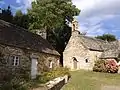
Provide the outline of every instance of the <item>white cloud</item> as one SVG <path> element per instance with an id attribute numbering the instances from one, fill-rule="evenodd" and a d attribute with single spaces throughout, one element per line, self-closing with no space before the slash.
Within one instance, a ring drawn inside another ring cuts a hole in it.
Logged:
<path id="1" fill-rule="evenodd" d="M 21 3 L 21 1 L 20 0 L 16 0 L 16 3 Z"/>
<path id="2" fill-rule="evenodd" d="M 101 23 L 97 23 L 97 20 L 95 19 L 92 20 L 92 19 L 88 20 L 86 22 L 80 23 L 80 32 L 86 32 L 88 34 L 86 35 L 92 36 L 97 35 L 101 35 L 105 33 L 106 32 L 102 29 L 101 28 L 103 24 Z"/>
<path id="3" fill-rule="evenodd" d="M 24 7 L 29 8 L 31 5 L 32 0 L 19 0 L 26 6 Z"/>
<path id="4" fill-rule="evenodd" d="M 118 11 L 120 7 L 119 3 L 120 5 L 120 0 L 73 0 L 73 2 L 78 8 L 82 10 L 81 15 L 82 16 L 97 15 L 95 14 L 100 15 L 103 14 L 101 15 L 106 14 L 120 14 L 120 12 L 118 12 Z M 97 13 L 94 14 L 95 11 Z"/>
<path id="5" fill-rule="evenodd" d="M 75 4 L 80 10 L 81 8 L 81 12 L 78 18 L 80 26 L 80 31 L 84 31 L 85 33 L 87 30 L 88 35 L 93 35 L 106 33 L 107 31 L 108 30 L 104 28 L 103 25 L 104 24 L 106 24 L 102 22 L 107 21 L 109 21 L 107 20 L 113 19 L 117 17 L 119 17 L 120 19 L 120 7 L 119 3 L 120 5 L 120 0 L 73 0 L 73 4 Z M 112 30 L 110 31 L 114 31 L 114 32 L 116 31 Z M 110 22 L 108 23 L 113 23 L 111 22 Z"/>
<path id="6" fill-rule="evenodd" d="M 31 6 L 32 1 L 35 1 L 33 0 L 16 0 L 16 3 L 18 3 L 22 5 L 20 7 L 16 7 L 12 6 L 13 8 L 17 10 L 17 9 L 21 9 L 24 13 L 26 13 L 28 8 L 32 7 Z"/>

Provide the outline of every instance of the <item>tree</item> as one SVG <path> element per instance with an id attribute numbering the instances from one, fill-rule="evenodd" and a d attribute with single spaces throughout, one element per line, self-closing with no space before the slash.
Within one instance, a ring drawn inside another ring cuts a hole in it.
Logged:
<path id="1" fill-rule="evenodd" d="M 68 42 L 71 35 L 71 27 L 70 27 L 67 25 L 66 25 L 62 28 L 58 28 L 54 30 L 54 34 L 52 31 L 49 31 L 49 35 L 48 38 L 49 36 L 48 40 L 56 50 L 60 53 L 61 57 L 60 61 L 62 66 L 63 64 L 63 52 Z"/>
<path id="2" fill-rule="evenodd" d="M 20 16 L 18 17 L 23 16 L 23 14 L 21 10 L 17 10 L 15 16 Z"/>
<path id="3" fill-rule="evenodd" d="M 117 40 L 115 36 L 111 34 L 102 34 L 104 35 L 100 36 L 95 37 L 95 38 L 107 41 L 109 42 Z"/>
<path id="4" fill-rule="evenodd" d="M 16 25 L 24 28 L 27 29 L 29 28 L 29 18 L 27 14 L 23 14 L 21 10 L 18 10 L 13 18 L 13 22 L 12 23 Z"/>
<path id="5" fill-rule="evenodd" d="M 2 13 L 0 13 L 0 19 L 4 20 L 8 22 L 12 22 L 13 16 L 11 11 L 11 7 L 9 5 L 7 9 L 1 9 Z"/>
<path id="6" fill-rule="evenodd" d="M 30 29 L 34 29 L 49 30 L 53 30 L 59 27 L 63 27 L 66 22 L 67 20 L 67 22 L 71 22 L 73 18 L 73 16 L 78 15 L 80 11 L 81 10 L 77 9 L 74 5 L 73 6 L 71 0 L 36 0 L 36 2 L 33 2 L 32 5 L 32 9 L 30 9 L 29 8 L 28 13 L 31 19 L 30 28 Z"/>
<path id="7" fill-rule="evenodd" d="M 71 28 L 67 25 L 73 20 L 73 16 L 75 16 L 79 15 L 80 11 L 81 10 L 77 9 L 75 5 L 73 5 L 71 0 L 36 0 L 36 2 L 33 2 L 32 5 L 32 9 L 30 9 L 28 10 L 28 14 L 30 18 L 30 25 L 29 29 L 32 30 L 33 30 L 32 33 L 33 31 L 34 33 L 34 29 L 40 30 L 47 31 L 47 39 L 55 48 L 61 55 L 62 57 L 62 54 L 67 43 L 71 35 Z M 62 64 L 62 61 L 61 62 Z"/>
<path id="8" fill-rule="evenodd" d="M 71 35 L 71 27 L 70 27 L 66 25 L 65 24 L 64 29 L 59 28 L 54 30 L 54 34 L 51 30 L 51 32 L 49 32 L 49 36 L 48 40 L 56 49 L 59 53 L 63 52 L 66 46 L 66 45 L 68 42 Z"/>

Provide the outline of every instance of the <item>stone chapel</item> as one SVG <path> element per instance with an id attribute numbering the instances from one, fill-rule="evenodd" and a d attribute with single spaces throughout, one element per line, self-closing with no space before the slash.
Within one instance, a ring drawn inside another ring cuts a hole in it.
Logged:
<path id="1" fill-rule="evenodd" d="M 110 60 L 112 59 L 117 60 L 119 58 L 120 54 L 120 42 L 118 40 L 113 42 L 108 42 L 98 39 L 91 37 L 86 36 L 81 34 L 79 30 L 78 29 L 78 24 L 77 20 L 73 20 L 72 25 L 72 33 L 68 43 L 63 53 L 63 66 L 66 67 L 70 68 L 70 70 L 80 70 L 78 69 L 92 70 L 95 61 L 101 59 Z"/>

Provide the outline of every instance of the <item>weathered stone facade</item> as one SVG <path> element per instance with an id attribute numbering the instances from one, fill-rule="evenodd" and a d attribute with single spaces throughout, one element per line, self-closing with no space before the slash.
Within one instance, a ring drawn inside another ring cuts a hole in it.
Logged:
<path id="1" fill-rule="evenodd" d="M 83 56 L 87 57 L 88 50 L 84 48 L 84 47 L 80 42 L 79 44 L 80 40 L 79 42 L 79 37 L 75 36 L 79 33 L 77 32 L 72 33 L 75 35 L 72 35 L 65 50 L 63 53 L 63 63 L 64 67 L 67 66 L 67 67 L 72 69 L 73 71 L 74 69 L 74 67 L 73 62 L 74 64 L 73 57 L 74 57 L 78 60 L 79 58 L 79 61 L 77 61 L 77 69 L 78 69 L 82 66 L 78 63 L 81 63 L 81 59 Z M 79 49 L 81 50 L 78 50 Z"/>
<path id="2" fill-rule="evenodd" d="M 29 31 L 22 28 L 14 25 L 10 23 L 6 22 L 2 20 L 0 20 L 0 78 L 4 77 L 5 75 L 3 74 L 11 73 L 18 73 L 16 74 L 23 73 L 27 73 L 28 77 L 30 77 L 35 78 L 36 76 L 37 75 L 44 71 L 47 71 L 54 67 L 59 66 L 59 62 L 60 54 L 54 49 L 50 43 L 39 35 L 29 32 Z"/>
<path id="3" fill-rule="evenodd" d="M 66 47 L 64 52 L 63 53 L 63 59 L 64 67 L 67 67 L 71 69 L 72 70 L 77 70 L 81 69 L 92 70 L 94 63 L 95 60 L 99 59 L 100 56 L 102 52 L 100 51 L 96 51 L 87 49 L 81 42 L 80 37 L 78 37 L 79 33 L 78 31 L 74 31 L 72 34 L 72 35 L 68 43 L 67 47 Z M 76 61 L 77 65 L 78 66 L 74 66 L 74 59 L 72 58 L 76 58 L 77 62 Z M 78 68 L 75 68 L 76 67 Z"/>
<path id="4" fill-rule="evenodd" d="M 108 42 L 98 39 L 86 36 L 81 34 L 78 30 L 78 23 L 75 19 L 72 23 L 72 34 L 68 43 L 63 53 L 63 63 L 64 67 L 67 67 L 71 69 L 72 70 L 80 70 L 78 69 L 92 70 L 94 65 L 95 61 L 100 59 L 109 60 L 119 60 L 120 54 L 120 41 L 117 40 L 113 42 Z"/>
<path id="5" fill-rule="evenodd" d="M 30 78 L 31 72 L 31 63 L 32 65 L 31 61 L 33 57 L 34 54 L 34 58 L 37 58 L 38 62 L 37 66 L 38 74 L 39 74 L 44 71 L 48 71 L 49 69 L 49 61 L 50 59 L 53 63 L 53 68 L 56 67 L 60 66 L 59 65 L 59 56 L 55 55 L 57 56 L 50 54 L 42 53 L 31 51 L 18 48 L 4 45 L 0 45 L 0 52 L 2 60 L 1 58 L 0 63 L 0 76 L 1 80 L 3 78 L 5 73 L 7 72 L 5 71 L 12 71 L 14 73 L 20 73 L 17 71 L 21 70 L 25 70 L 28 74 Z M 19 65 L 17 66 L 13 66 L 12 63 L 13 58 L 12 57 L 14 56 L 19 56 L 20 60 L 19 58 Z"/>

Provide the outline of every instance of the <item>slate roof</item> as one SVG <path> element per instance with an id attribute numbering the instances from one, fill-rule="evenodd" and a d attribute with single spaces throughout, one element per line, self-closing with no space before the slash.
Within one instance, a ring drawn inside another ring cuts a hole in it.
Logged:
<path id="1" fill-rule="evenodd" d="M 6 22 L 2 20 L 0 20 L 0 43 L 3 44 L 4 44 L 17 47 L 20 48 L 22 48 L 32 50 L 39 52 L 42 52 L 55 55 L 60 55 L 52 46 L 48 41 L 44 39 L 40 36 L 32 33 L 20 27 L 18 27 L 10 23 Z"/>
<path id="2" fill-rule="evenodd" d="M 120 54 L 120 42 L 119 41 L 116 41 L 108 43 L 108 45 L 106 45 L 107 49 L 105 49 L 101 56 L 101 58 L 118 58 Z"/>
<path id="3" fill-rule="evenodd" d="M 89 49 L 93 50 L 97 51 L 95 50 L 99 51 L 103 51 L 104 50 L 102 45 L 104 44 L 102 43 L 107 43 L 105 41 L 98 39 L 86 36 L 80 35 L 79 38 L 80 36 L 81 43 Z"/>
<path id="4" fill-rule="evenodd" d="M 120 53 L 118 49 L 110 49 L 108 50 L 103 52 L 100 58 L 104 58 L 102 59 L 107 58 L 118 58 L 119 54 Z"/>
<path id="5" fill-rule="evenodd" d="M 79 35 L 81 42 L 84 46 L 91 50 L 96 51 L 102 51 L 103 52 L 100 58 L 118 58 L 118 57 L 120 53 L 120 41 L 116 40 L 118 41 L 108 42 L 98 39 L 86 36 L 80 35 Z"/>

